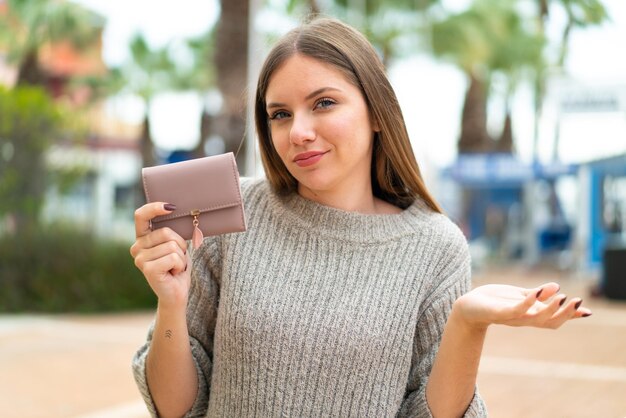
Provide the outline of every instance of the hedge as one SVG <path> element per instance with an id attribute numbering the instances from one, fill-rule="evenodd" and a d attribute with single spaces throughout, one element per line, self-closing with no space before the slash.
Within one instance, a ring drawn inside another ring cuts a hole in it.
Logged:
<path id="1" fill-rule="evenodd" d="M 149 309 L 156 307 L 156 298 L 130 256 L 128 243 L 98 239 L 90 233 L 60 226 L 46 228 L 30 236 L 0 236 L 0 312 L 95 312 Z"/>

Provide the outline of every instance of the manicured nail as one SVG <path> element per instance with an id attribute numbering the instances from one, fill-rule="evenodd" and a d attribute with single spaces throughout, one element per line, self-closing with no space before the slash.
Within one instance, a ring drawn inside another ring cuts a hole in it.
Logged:
<path id="1" fill-rule="evenodd" d="M 575 310 L 577 310 L 581 305 L 583 301 L 582 300 L 578 301 L 575 305 Z"/>
<path id="2" fill-rule="evenodd" d="M 582 317 L 588 317 L 592 315 L 592 313 L 584 313 L 583 312 Z"/>
<path id="3" fill-rule="evenodd" d="M 176 209 L 176 205 L 175 204 L 165 203 L 163 206 L 164 209 L 168 211 L 174 211 Z"/>
<path id="4" fill-rule="evenodd" d="M 559 306 L 563 306 L 563 305 L 567 299 L 567 296 L 564 296 L 559 303 Z"/>
<path id="5" fill-rule="evenodd" d="M 539 290 L 536 295 L 536 298 L 539 298 L 543 291 L 543 288 Z"/>

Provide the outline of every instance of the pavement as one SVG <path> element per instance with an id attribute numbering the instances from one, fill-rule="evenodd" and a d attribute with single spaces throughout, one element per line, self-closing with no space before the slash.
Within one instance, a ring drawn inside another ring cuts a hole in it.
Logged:
<path id="1" fill-rule="evenodd" d="M 95 315 L 0 315 L 0 418 L 143 418 L 149 416 L 137 390 L 131 373 L 130 364 L 132 355 L 145 340 L 146 332 L 152 318 L 153 313 L 135 313 L 131 314 Z"/>
<path id="2" fill-rule="evenodd" d="M 565 417 L 570 418 L 626 418 L 626 303 L 588 297 L 592 279 L 549 270 L 533 270 L 522 267 L 501 267 L 478 271 L 474 276 L 475 285 L 490 283 L 510 283 L 530 288 L 548 280 L 559 282 L 565 294 L 585 297 L 585 305 L 594 311 L 591 317 L 570 322 L 557 331 L 494 326 L 489 329 L 479 372 L 478 386 L 492 417 L 501 418 Z M 145 418 L 149 416 L 137 391 L 130 369 L 130 361 L 134 352 L 143 343 L 153 312 L 95 315 L 0 315 L 0 418 Z"/>

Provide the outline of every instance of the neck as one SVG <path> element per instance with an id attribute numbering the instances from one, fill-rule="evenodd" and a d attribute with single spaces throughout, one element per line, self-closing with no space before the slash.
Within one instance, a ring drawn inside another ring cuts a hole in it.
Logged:
<path id="1" fill-rule="evenodd" d="M 376 213 L 375 208 L 375 199 L 370 184 L 365 184 L 358 186 L 354 185 L 348 190 L 314 190 L 307 187 L 302 184 L 298 184 L 298 193 L 303 197 L 323 205 L 347 211 L 363 213 Z"/>
<path id="2" fill-rule="evenodd" d="M 313 190 L 301 184 L 298 185 L 298 194 L 307 199 L 329 207 L 350 212 L 356 212 L 364 214 L 381 214 L 400 213 L 400 209 L 375 197 L 372 190 L 370 181 L 360 186 L 355 185 L 346 190 L 333 190 L 323 191 Z"/>

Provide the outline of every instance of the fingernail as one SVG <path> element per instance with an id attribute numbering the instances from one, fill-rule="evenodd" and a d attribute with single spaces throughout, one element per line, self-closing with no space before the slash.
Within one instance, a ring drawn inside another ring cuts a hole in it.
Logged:
<path id="1" fill-rule="evenodd" d="M 563 305 L 567 299 L 567 296 L 564 296 L 559 303 L 559 306 L 563 306 Z"/>
<path id="2" fill-rule="evenodd" d="M 578 301 L 575 305 L 575 309 L 577 310 L 581 305 L 583 301 L 582 300 Z"/>
<path id="3" fill-rule="evenodd" d="M 584 313 L 583 312 L 582 317 L 588 317 L 592 315 L 592 313 Z"/>
<path id="4" fill-rule="evenodd" d="M 539 298 L 543 291 L 543 288 L 539 290 L 536 295 L 536 298 Z"/>
<path id="5" fill-rule="evenodd" d="M 176 205 L 175 204 L 165 203 L 163 206 L 164 209 L 168 211 L 174 211 L 176 209 Z"/>

